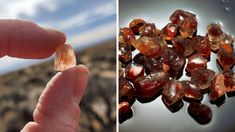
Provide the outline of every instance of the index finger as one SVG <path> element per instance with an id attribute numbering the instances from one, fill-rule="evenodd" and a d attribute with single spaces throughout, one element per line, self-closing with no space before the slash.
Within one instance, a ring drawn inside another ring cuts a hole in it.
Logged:
<path id="1" fill-rule="evenodd" d="M 51 56 L 54 52 L 56 48 L 59 45 L 61 45 L 65 43 L 66 39 L 65 34 L 61 32 L 56 30 L 42 28 L 35 24 L 29 21 L 18 20 L 14 19 L 0 19 L 0 57 L 7 55 L 13 57 L 36 59 L 45 58 Z"/>

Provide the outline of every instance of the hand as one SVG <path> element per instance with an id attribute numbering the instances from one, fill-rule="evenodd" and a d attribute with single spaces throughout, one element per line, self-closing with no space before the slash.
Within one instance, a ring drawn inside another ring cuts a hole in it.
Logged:
<path id="1" fill-rule="evenodd" d="M 37 105 L 34 111 L 33 116 L 34 122 L 30 122 L 25 125 L 25 127 L 20 131 L 25 132 L 75 132 L 79 131 L 79 127 L 80 109 L 78 105 L 80 101 L 87 83 L 89 70 L 83 65 L 79 65 L 58 73 L 49 81 L 49 82 L 40 97 Z M 37 59 L 44 58 L 51 56 L 54 52 L 57 46 L 65 43 L 66 38 L 63 33 L 55 30 L 49 29 L 45 29 L 38 26 L 33 23 L 27 21 L 15 20 L 0 20 L 0 57 L 7 55 L 13 57 Z"/>

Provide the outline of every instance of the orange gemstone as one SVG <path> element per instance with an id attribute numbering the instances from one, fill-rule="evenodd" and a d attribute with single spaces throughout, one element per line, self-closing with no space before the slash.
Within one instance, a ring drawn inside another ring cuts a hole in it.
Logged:
<path id="1" fill-rule="evenodd" d="M 76 65 L 76 59 L 74 51 L 71 45 L 67 44 L 63 44 L 65 45 L 61 45 L 57 47 L 56 52 L 56 56 L 54 62 L 54 69 L 57 71 L 63 71 L 71 67 L 77 66 Z"/>

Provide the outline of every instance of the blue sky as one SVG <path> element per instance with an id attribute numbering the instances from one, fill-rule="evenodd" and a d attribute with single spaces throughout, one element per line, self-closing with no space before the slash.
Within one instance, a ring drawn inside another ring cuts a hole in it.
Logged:
<path id="1" fill-rule="evenodd" d="M 66 33 L 67 39 L 67 43 L 71 44 L 75 49 L 79 49 L 91 46 L 105 40 L 110 39 L 115 37 L 116 31 L 116 0 L 0 0 L 0 18 L 4 19 L 9 18 L 25 19 L 33 21 L 38 24 L 44 27 L 55 28 L 61 30 Z M 33 60 L 19 59 L 7 57 L 2 57 L 4 58 L 0 58 L 0 74 L 2 74 L 16 69 L 16 64 L 18 69 L 27 66 L 47 60 Z M 48 59 L 52 59 L 52 57 Z"/>

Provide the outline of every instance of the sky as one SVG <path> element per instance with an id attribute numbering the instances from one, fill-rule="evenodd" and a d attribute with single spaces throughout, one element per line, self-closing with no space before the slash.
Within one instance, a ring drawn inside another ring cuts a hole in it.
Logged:
<path id="1" fill-rule="evenodd" d="M 66 43 L 72 44 L 73 47 L 77 50 L 79 50 L 98 44 L 103 41 L 115 38 L 116 32 L 116 0 L 0 0 L 0 19 L 25 19 L 30 20 L 36 23 L 41 26 L 45 27 L 54 28 L 65 32 L 67 39 Z M 5 74 L 5 73 L 29 66 L 33 64 L 39 63 L 53 58 L 53 56 L 47 59 L 41 60 L 26 59 L 22 59 L 12 58 L 7 56 L 0 59 L 0 74 Z"/>

